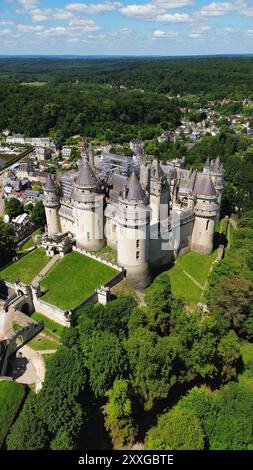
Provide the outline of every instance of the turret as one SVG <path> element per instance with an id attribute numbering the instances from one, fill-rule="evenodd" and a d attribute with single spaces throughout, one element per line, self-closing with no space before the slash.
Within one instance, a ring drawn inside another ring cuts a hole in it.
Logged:
<path id="1" fill-rule="evenodd" d="M 192 237 L 192 241 L 191 245 L 192 251 L 208 255 L 213 251 L 213 242 L 215 227 L 215 222 L 219 210 L 219 206 L 217 203 L 217 194 L 210 174 L 202 175 L 201 183 L 198 190 L 197 201 L 194 209 L 195 215 L 195 219 Z"/>
<path id="2" fill-rule="evenodd" d="M 152 214 L 151 224 L 155 224 L 167 218 L 169 214 L 169 198 L 170 200 L 169 187 L 167 177 L 164 173 L 160 165 L 158 160 L 153 160 L 151 168 L 150 193 L 150 203 Z"/>
<path id="3" fill-rule="evenodd" d="M 210 172 L 210 161 L 209 156 L 206 161 L 203 169 L 203 173 L 205 174 Z"/>
<path id="4" fill-rule="evenodd" d="M 94 172 L 86 158 L 84 157 L 81 164 L 79 172 L 75 181 L 71 197 L 73 206 L 73 212 L 75 220 L 76 239 L 76 243 L 78 247 L 93 251 L 98 249 L 103 245 L 104 239 L 104 229 L 103 206 L 104 195 L 97 193 L 98 181 Z"/>
<path id="5" fill-rule="evenodd" d="M 142 155 L 140 158 L 140 183 L 144 190 L 149 192 L 150 190 L 150 180 L 151 164 L 150 159 L 149 161 L 145 155 Z"/>
<path id="6" fill-rule="evenodd" d="M 119 199 L 119 205 L 116 214 L 116 219 L 118 223 L 117 248 L 118 264 L 124 267 L 126 270 L 127 279 L 138 288 L 145 288 L 149 283 L 149 249 L 150 227 L 150 218 L 148 206 L 148 199 L 136 175 L 132 172 L 128 185 L 122 193 Z"/>
<path id="7" fill-rule="evenodd" d="M 221 202 L 222 194 L 224 187 L 224 172 L 223 165 L 220 161 L 219 156 L 213 163 L 210 169 L 211 173 L 212 180 L 214 184 L 217 193 L 218 199 L 218 203 L 220 206 Z"/>
<path id="8" fill-rule="evenodd" d="M 60 232 L 60 226 L 59 217 L 58 213 L 60 205 L 60 199 L 59 188 L 56 184 L 52 178 L 52 177 L 49 173 L 47 179 L 44 189 L 44 195 L 43 202 L 45 209 L 47 225 L 47 231 L 49 236 L 54 236 Z"/>

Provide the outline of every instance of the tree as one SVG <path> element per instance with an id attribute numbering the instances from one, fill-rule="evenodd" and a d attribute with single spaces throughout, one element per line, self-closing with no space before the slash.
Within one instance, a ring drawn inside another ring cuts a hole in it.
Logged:
<path id="1" fill-rule="evenodd" d="M 107 390 L 111 387 L 116 377 L 120 378 L 127 369 L 126 355 L 120 340 L 114 334 L 107 332 L 98 332 L 93 334 L 89 344 L 84 348 L 85 362 L 89 372 L 89 380 L 91 388 L 96 397 L 104 395 Z"/>
<path id="2" fill-rule="evenodd" d="M 22 204 L 19 200 L 15 198 L 10 198 L 12 199 L 7 200 L 5 204 L 5 213 L 9 216 L 10 220 L 22 214 L 24 209 Z"/>
<path id="3" fill-rule="evenodd" d="M 38 400 L 37 396 L 30 392 L 30 394 L 26 401 L 24 406 L 21 412 L 16 421 L 12 427 L 10 432 L 7 438 L 7 450 L 42 450 L 48 447 L 49 439 L 49 435 L 46 427 L 42 420 L 38 417 L 37 412 Z"/>
<path id="4" fill-rule="evenodd" d="M 50 446 L 52 450 L 71 450 L 75 449 L 75 444 L 72 437 L 67 429 L 59 429 L 55 437 L 51 442 L 51 446 Z"/>
<path id="5" fill-rule="evenodd" d="M 9 224 L 4 223 L 0 218 L 0 266 L 2 266 L 9 262 L 15 254 L 16 244 L 17 240 L 12 226 Z"/>
<path id="6" fill-rule="evenodd" d="M 149 313 L 147 308 L 143 307 L 137 307 L 132 310 L 128 323 L 128 327 L 129 335 L 130 336 L 134 333 L 136 329 L 149 326 L 148 325 L 149 320 L 148 315 Z"/>
<path id="7" fill-rule="evenodd" d="M 46 220 L 45 209 L 42 201 L 37 201 L 34 206 L 31 212 L 31 220 L 37 228 L 38 227 L 44 227 L 46 223 Z"/>
<path id="8" fill-rule="evenodd" d="M 48 365 L 44 384 L 39 396 L 39 405 L 37 411 L 38 415 L 46 425 L 48 429 L 53 435 L 57 433 L 60 428 L 69 432 L 72 437 L 78 435 L 83 421 L 83 412 L 78 402 L 77 402 L 86 380 L 85 372 L 82 361 L 78 354 L 74 351 L 62 346 L 52 358 Z"/>
<path id="9" fill-rule="evenodd" d="M 153 283 L 147 290 L 145 298 L 147 304 L 150 310 L 151 314 L 151 326 L 153 326 L 153 329 L 162 333 L 168 333 L 169 329 L 172 298 L 171 285 L 169 276 L 165 272 L 155 279 Z"/>
<path id="10" fill-rule="evenodd" d="M 115 449 L 120 449 L 124 447 L 131 448 L 134 442 L 137 430 L 133 422 L 133 415 L 131 393 L 129 384 L 126 380 L 120 379 L 116 379 L 111 390 L 105 393 L 109 400 L 103 409 L 105 416 L 105 426 L 111 436 L 114 448 Z"/>
<path id="11" fill-rule="evenodd" d="M 239 360 L 241 357 L 239 340 L 235 332 L 232 329 L 228 334 L 221 339 L 218 345 L 218 353 L 221 360 L 221 376 L 224 382 L 226 382 L 236 377 L 237 373 L 237 368 L 239 364 Z"/>
<path id="12" fill-rule="evenodd" d="M 212 450 L 243 450 L 252 449 L 253 443 L 253 400 L 252 391 L 250 388 L 240 384 L 231 382 L 217 392 L 217 396 L 213 403 L 212 418 L 209 423 L 208 430 L 208 436 L 210 448 Z"/>
<path id="13" fill-rule="evenodd" d="M 152 332 L 145 328 L 139 328 L 125 341 L 125 345 L 128 355 L 131 374 L 131 382 L 135 393 L 140 395 L 140 397 L 144 403 L 145 409 L 151 409 L 155 400 L 167 397 L 170 388 L 175 384 L 177 379 L 176 372 L 178 372 L 175 366 L 180 352 L 180 346 L 176 337 L 159 337 L 156 333 Z"/>
<path id="14" fill-rule="evenodd" d="M 214 289 L 210 289 L 208 295 L 208 305 L 211 311 L 214 312 L 223 313 L 230 321 L 232 326 L 237 330 L 241 328 L 243 323 L 249 312 L 249 307 L 252 301 L 252 285 L 242 274 L 235 276 L 221 276 Z"/>
<path id="15" fill-rule="evenodd" d="M 188 410 L 173 409 L 159 418 L 157 426 L 153 428 L 149 431 L 145 440 L 145 450 L 204 450 L 204 433 L 199 419 L 192 411 Z"/>

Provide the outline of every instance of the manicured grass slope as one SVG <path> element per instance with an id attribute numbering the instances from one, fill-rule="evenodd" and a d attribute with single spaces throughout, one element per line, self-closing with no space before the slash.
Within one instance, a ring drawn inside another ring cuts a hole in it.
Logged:
<path id="1" fill-rule="evenodd" d="M 20 259 L 6 268 L 0 271 L 0 278 L 13 282 L 18 278 L 23 282 L 30 283 L 43 268 L 49 262 L 50 258 L 46 256 L 45 249 L 39 248 L 24 256 Z"/>
<path id="2" fill-rule="evenodd" d="M 48 274 L 42 281 L 42 287 L 48 290 L 42 298 L 44 300 L 66 310 L 71 309 L 80 304 L 84 299 L 92 294 L 96 288 L 110 280 L 114 276 L 118 273 L 116 270 L 81 254 L 77 252 L 71 252 L 64 257 L 60 262 L 56 264 Z"/>
<path id="3" fill-rule="evenodd" d="M 0 447 L 15 417 L 15 415 L 18 409 L 25 394 L 25 390 L 23 386 L 15 382 L 9 381 L 0 381 Z"/>
<path id="4" fill-rule="evenodd" d="M 177 297 L 183 297 L 187 302 L 195 304 L 199 302 L 203 291 L 200 286 L 204 287 L 204 285 L 208 277 L 212 264 L 215 260 L 217 255 L 217 249 L 210 256 L 206 256 L 196 253 L 190 252 L 183 256 L 178 258 L 174 267 L 169 270 L 168 273 L 171 280 L 173 294 Z M 196 282 L 195 284 L 189 276 L 191 276 Z"/>
<path id="5" fill-rule="evenodd" d="M 28 346 L 37 351 L 50 350 L 55 350 L 59 347 L 59 343 L 58 340 L 49 335 L 43 329 L 43 333 L 41 333 L 35 336 L 32 340 L 27 343 Z"/>
<path id="6" fill-rule="evenodd" d="M 194 303 L 198 303 L 200 299 L 202 293 L 201 289 L 194 284 L 182 271 L 179 266 L 175 266 L 168 272 L 171 282 L 172 292 L 175 297 L 180 297 L 184 298 L 186 302 Z"/>

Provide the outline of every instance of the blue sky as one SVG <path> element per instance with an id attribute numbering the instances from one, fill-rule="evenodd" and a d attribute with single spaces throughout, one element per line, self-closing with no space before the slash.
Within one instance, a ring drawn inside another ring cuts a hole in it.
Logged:
<path id="1" fill-rule="evenodd" d="M 83 1 L 79 0 L 68 1 L 64 0 L 0 0 L 0 54 L 55 54 L 158 55 L 174 55 L 240 53 L 253 53 L 253 0 L 236 0 L 215 2 L 204 0 L 90 0 Z"/>

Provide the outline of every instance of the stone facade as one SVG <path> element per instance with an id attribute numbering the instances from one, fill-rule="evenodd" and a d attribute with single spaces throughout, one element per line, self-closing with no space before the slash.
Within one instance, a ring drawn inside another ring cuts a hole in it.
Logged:
<path id="1" fill-rule="evenodd" d="M 103 172 L 97 170 L 89 152 L 83 159 L 78 173 L 64 176 L 57 184 L 49 174 L 44 190 L 44 202 L 47 220 L 47 235 L 44 241 L 49 253 L 53 254 L 57 252 L 63 254 L 71 249 L 71 244 L 82 250 L 96 251 L 106 244 L 117 252 L 118 265 L 125 269 L 127 277 L 136 287 L 145 287 L 149 282 L 152 271 L 170 263 L 179 253 L 191 249 L 203 254 L 208 254 L 212 252 L 215 222 L 219 217 L 221 197 L 224 184 L 224 174 L 222 165 L 219 160 L 206 162 L 203 172 L 195 170 L 185 170 L 177 166 L 160 164 L 157 160 L 150 161 L 141 151 L 134 171 L 129 177 L 119 168 L 107 177 L 102 179 Z"/>

